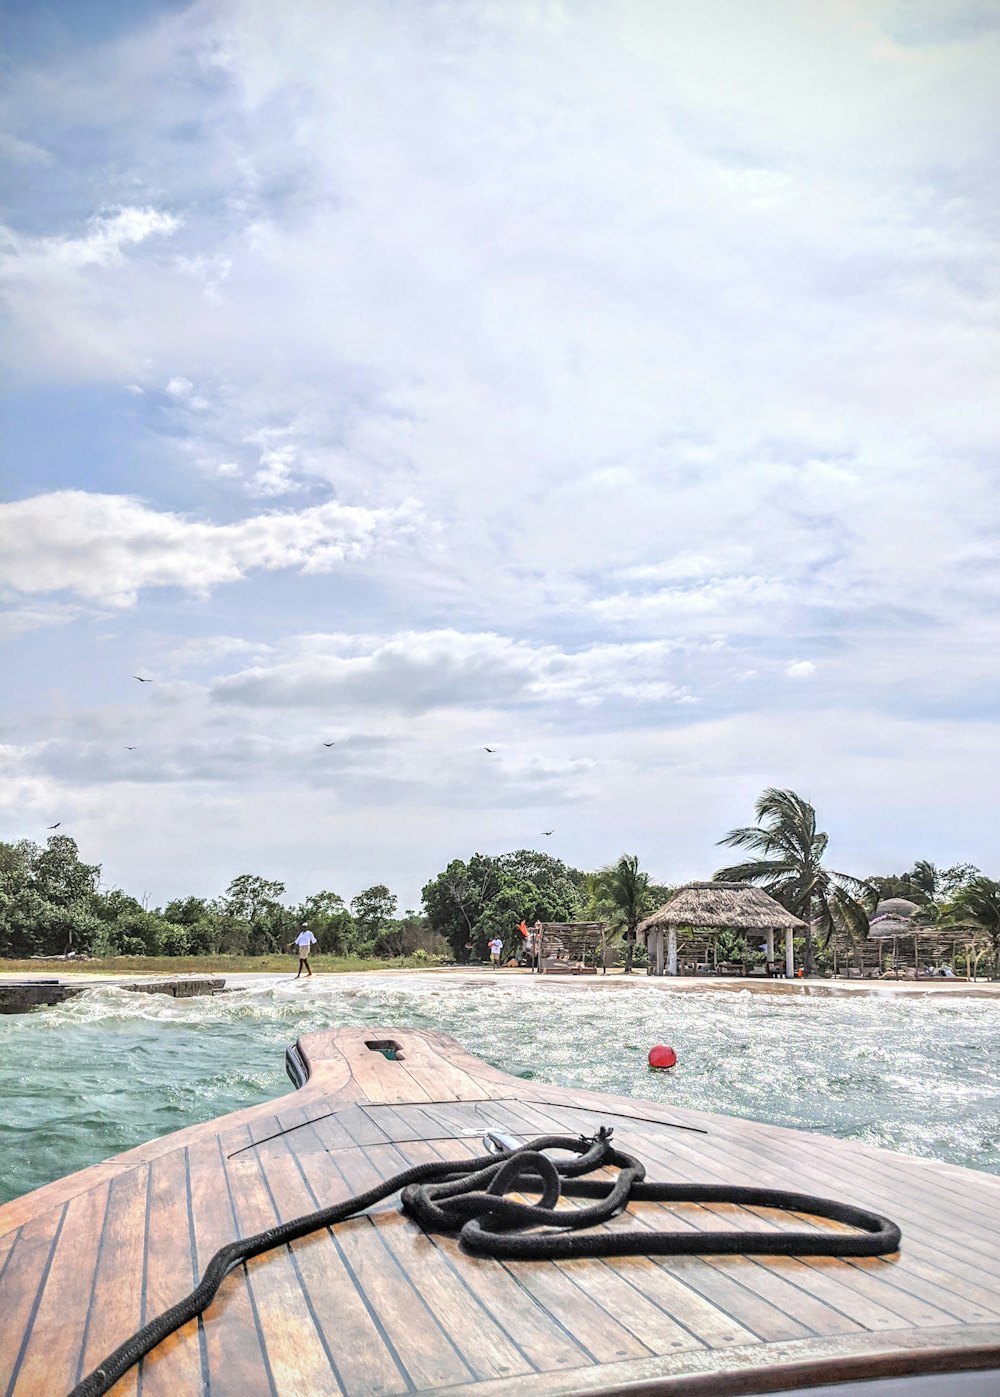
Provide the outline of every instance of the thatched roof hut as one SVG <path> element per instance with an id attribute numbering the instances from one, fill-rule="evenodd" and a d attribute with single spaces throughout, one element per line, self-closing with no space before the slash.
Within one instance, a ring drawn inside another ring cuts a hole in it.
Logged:
<path id="1" fill-rule="evenodd" d="M 872 916 L 891 915 L 904 918 L 912 918 L 920 909 L 919 904 L 907 899 L 899 897 L 890 897 L 879 901 Z"/>
<path id="2" fill-rule="evenodd" d="M 889 898 L 880 901 L 869 921 L 868 940 L 891 940 L 904 936 L 934 935 L 933 929 L 914 922 L 913 917 L 919 910 L 919 905 L 904 898 Z"/>
<path id="3" fill-rule="evenodd" d="M 690 883 L 678 889 L 665 904 L 639 924 L 637 930 L 640 935 L 673 927 L 690 927 L 760 932 L 804 928 L 805 923 L 788 911 L 761 889 L 748 884 L 709 881 Z"/>
<path id="4" fill-rule="evenodd" d="M 775 932 L 785 932 L 785 974 L 793 974 L 792 937 L 806 925 L 761 889 L 748 884 L 709 881 L 690 883 L 677 890 L 663 906 L 639 924 L 636 932 L 646 940 L 655 974 L 664 974 L 664 934 L 667 938 L 666 968 L 669 975 L 677 974 L 677 928 L 695 928 L 711 933 L 726 929 L 767 935 L 768 966 L 770 967 Z"/>

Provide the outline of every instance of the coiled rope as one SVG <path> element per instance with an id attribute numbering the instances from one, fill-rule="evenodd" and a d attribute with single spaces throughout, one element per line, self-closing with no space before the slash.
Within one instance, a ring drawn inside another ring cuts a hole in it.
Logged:
<path id="1" fill-rule="evenodd" d="M 901 1236 L 898 1226 L 881 1215 L 847 1204 L 790 1191 L 722 1185 L 674 1184 L 647 1181 L 641 1161 L 611 1146 L 612 1130 L 604 1126 L 592 1137 L 541 1136 L 520 1148 L 463 1161 L 439 1161 L 416 1165 L 351 1198 L 227 1245 L 214 1254 L 196 1288 L 129 1338 L 74 1388 L 69 1397 L 100 1397 L 162 1340 L 205 1311 L 230 1270 L 258 1255 L 356 1215 L 400 1191 L 402 1209 L 428 1231 L 457 1233 L 461 1248 L 474 1256 L 534 1260 L 622 1255 L 739 1254 L 874 1256 L 897 1251 Z M 805 1231 L 658 1232 L 649 1230 L 582 1232 L 623 1212 L 629 1201 L 727 1203 L 805 1213 L 856 1228 L 852 1233 Z M 598 1199 L 591 1207 L 556 1209 L 560 1196 Z M 583 1175 L 610 1166 L 620 1171 L 612 1181 L 587 1179 Z M 505 1195 L 525 1191 L 541 1193 L 536 1204 L 518 1203 Z M 549 1158 L 548 1150 L 563 1150 L 576 1158 Z"/>

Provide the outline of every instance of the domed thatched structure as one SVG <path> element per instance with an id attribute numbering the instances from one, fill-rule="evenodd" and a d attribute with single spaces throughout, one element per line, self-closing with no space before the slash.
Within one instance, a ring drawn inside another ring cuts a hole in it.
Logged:
<path id="1" fill-rule="evenodd" d="M 927 934 L 927 929 L 914 922 L 913 917 L 919 910 L 919 905 L 904 898 L 888 898 L 879 902 L 869 922 L 868 940 L 891 940 L 905 935 L 910 936 Z"/>
<path id="2" fill-rule="evenodd" d="M 637 932 L 649 942 L 650 935 L 655 939 L 651 953 L 655 958 L 656 974 L 664 974 L 663 937 L 667 932 L 668 941 L 666 974 L 677 975 L 677 929 L 681 927 L 700 928 L 712 933 L 725 929 L 767 935 L 768 961 L 774 960 L 774 932 L 785 932 L 785 974 L 793 975 L 792 936 L 806 925 L 761 889 L 748 884 L 708 881 L 690 883 L 678 889 L 664 905 L 638 925 Z"/>

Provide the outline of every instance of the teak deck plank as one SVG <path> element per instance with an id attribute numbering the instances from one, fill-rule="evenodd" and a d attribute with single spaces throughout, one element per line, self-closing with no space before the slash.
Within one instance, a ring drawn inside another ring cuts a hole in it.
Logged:
<path id="1" fill-rule="evenodd" d="M 188 1293 L 196 1282 L 194 1262 L 194 1240 L 190 1221 L 187 1174 L 187 1149 L 182 1149 L 154 1160 L 150 1168 L 146 1231 L 146 1251 L 143 1284 L 142 1323 L 146 1323 Z M 142 1397 L 174 1397 L 178 1391 L 197 1392 L 202 1384 L 202 1359 L 200 1326 L 197 1320 L 189 1323 L 163 1341 L 142 1363 Z"/>
<path id="2" fill-rule="evenodd" d="M 401 1269 L 416 1282 L 423 1299 L 473 1375 L 479 1379 L 531 1372 L 532 1368 L 490 1312 L 466 1286 L 450 1261 L 434 1245 L 432 1240 L 413 1227 L 400 1211 L 392 1208 L 378 1218 L 382 1239 Z M 384 1179 L 409 1167 L 405 1158 L 394 1146 L 376 1146 L 367 1150 L 367 1158 Z M 470 1352 L 464 1349 L 471 1333 L 475 1340 Z"/>
<path id="3" fill-rule="evenodd" d="M 240 1266 L 225 1279 L 216 1298 L 202 1318 L 210 1390 L 214 1397 L 272 1397 L 269 1363 L 257 1327 L 245 1266 Z M 189 1148 L 189 1167 L 196 1261 L 199 1275 L 216 1251 L 236 1236 L 236 1225 L 229 1198 L 225 1161 L 218 1137 L 198 1141 Z"/>
<path id="4" fill-rule="evenodd" d="M 98 1256 L 88 1317 L 85 1322 L 77 1373 L 78 1377 L 90 1372 L 127 1335 L 140 1326 L 148 1182 L 148 1169 L 142 1167 L 111 1178 L 103 1234 L 98 1243 Z M 138 1370 L 134 1369 L 113 1388 L 115 1397 L 132 1397 L 138 1387 Z"/>
<path id="5" fill-rule="evenodd" d="M 96 1259 L 93 1249 L 93 1236 L 101 1233 L 108 1203 L 108 1188 L 105 1184 L 68 1202 L 43 1285 L 18 1372 L 16 1391 L 41 1395 L 62 1388 L 69 1390 L 75 1383 L 82 1336 L 79 1328 L 65 1323 L 66 1314 L 87 1315 L 90 1307 Z"/>
<path id="6" fill-rule="evenodd" d="M 529 1369 L 542 1371 L 577 1367 L 588 1360 L 585 1352 L 547 1312 L 534 1302 L 505 1267 L 500 1263 L 469 1267 L 454 1238 L 442 1235 L 430 1238 L 431 1243 L 447 1257 L 469 1291 L 482 1307 L 492 1312 L 527 1360 Z M 477 1153 L 468 1141 L 455 1141 L 453 1150 L 440 1141 L 410 1141 L 398 1147 L 403 1158 L 412 1164 L 430 1162 L 447 1158 L 472 1158 Z"/>
<path id="7" fill-rule="evenodd" d="M 0 1397 L 58 1397 L 147 1319 L 187 1293 L 218 1246 L 364 1190 L 417 1162 L 476 1157 L 489 1128 L 519 1136 L 590 1133 L 601 1123 L 614 1125 L 616 1143 L 644 1160 L 650 1177 L 668 1180 L 769 1184 L 851 1200 L 894 1217 L 903 1228 L 902 1251 L 893 1257 L 862 1259 L 695 1255 L 513 1262 L 471 1259 L 452 1237 L 425 1235 L 390 1199 L 368 1213 L 267 1253 L 230 1273 L 205 1315 L 172 1336 L 115 1387 L 113 1397 L 198 1393 L 213 1397 L 393 1397 L 397 1394 L 582 1394 L 626 1382 L 668 1394 L 709 1390 L 725 1374 L 726 1392 L 751 1392 L 794 1373 L 805 1382 L 975 1364 L 1000 1368 L 1000 1180 L 970 1171 L 752 1122 L 508 1078 L 438 1032 L 369 1028 L 306 1035 L 296 1050 L 309 1078 L 294 1095 L 162 1138 L 0 1207 Z M 605 1230 L 843 1230 L 830 1220 L 734 1204 L 642 1204 L 605 1224 Z M 400 1045 L 396 1061 L 367 1046 L 387 1039 Z"/>
<path id="8" fill-rule="evenodd" d="M 0 1314 L 3 1320 L 0 1348 L 0 1391 L 10 1397 L 18 1389 L 23 1358 L 30 1342 L 35 1318 L 66 1212 L 66 1204 L 43 1211 L 38 1218 L 23 1223 L 8 1260 L 0 1286 Z"/>
<path id="9" fill-rule="evenodd" d="M 329 1228 L 293 1243 L 297 1266 L 320 1326 L 328 1335 L 336 1335 L 335 1356 L 338 1377 L 346 1392 L 366 1391 L 379 1396 L 407 1391 L 407 1379 L 401 1364 L 386 1340 L 356 1283 L 339 1244 Z M 314 1209 L 320 1204 L 298 1162 L 289 1150 L 283 1157 L 269 1159 L 268 1174 L 282 1201 L 282 1215 L 297 1216 Z"/>
<path id="10" fill-rule="evenodd" d="M 380 1328 L 416 1390 L 431 1390 L 467 1381 L 471 1378 L 470 1370 L 425 1305 L 414 1282 L 396 1263 L 373 1219 L 369 1216 L 350 1220 L 335 1228 L 335 1235 L 346 1261 Z M 308 1177 L 313 1178 L 321 1163 L 321 1157 L 311 1155 L 303 1164 Z"/>
<path id="11" fill-rule="evenodd" d="M 320 1333 L 311 1310 L 291 1248 L 284 1246 L 251 1260 L 246 1267 L 255 1309 L 264 1334 L 274 1385 L 281 1397 L 327 1397 L 343 1390 L 336 1376 L 327 1347 L 327 1336 Z M 252 1235 L 273 1226 L 279 1219 L 255 1150 L 225 1162 L 230 1198 L 240 1236 Z M 245 1127 L 245 1143 L 253 1143 Z"/>

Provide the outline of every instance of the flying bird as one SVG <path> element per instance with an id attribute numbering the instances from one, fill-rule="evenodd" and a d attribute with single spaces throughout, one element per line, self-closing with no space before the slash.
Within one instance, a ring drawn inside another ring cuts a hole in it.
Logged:
<path id="1" fill-rule="evenodd" d="M 335 745 L 335 742 L 324 742 L 322 745 L 326 748 L 330 748 Z"/>
<path id="2" fill-rule="evenodd" d="M 125 750 L 133 751 L 136 750 L 136 746 L 132 746 L 126 745 Z"/>
<path id="3" fill-rule="evenodd" d="M 495 754 L 496 749 L 486 746 L 483 750 L 488 753 Z"/>
<path id="4" fill-rule="evenodd" d="M 56 823 L 45 828 L 49 829 L 55 829 L 61 826 L 61 822 L 56 822 Z"/>
<path id="5" fill-rule="evenodd" d="M 140 676 L 134 675 L 132 677 L 141 683 L 146 683 L 153 682 L 152 679 Z"/>
<path id="6" fill-rule="evenodd" d="M 543 836 L 549 836 L 554 834 L 554 829 L 544 831 L 540 832 Z"/>

